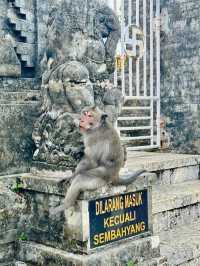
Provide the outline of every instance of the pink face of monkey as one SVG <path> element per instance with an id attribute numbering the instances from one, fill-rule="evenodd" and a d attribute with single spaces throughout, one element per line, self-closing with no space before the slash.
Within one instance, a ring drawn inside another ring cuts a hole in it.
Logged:
<path id="1" fill-rule="evenodd" d="M 97 128 L 102 125 L 102 122 L 106 120 L 107 114 L 104 113 L 99 109 L 95 107 L 87 110 L 84 110 L 82 113 L 79 124 L 80 131 L 83 133 L 87 131 L 96 129 Z"/>
<path id="2" fill-rule="evenodd" d="M 84 111 L 82 115 L 81 116 L 79 126 L 80 130 L 82 133 L 88 130 L 92 127 L 94 122 L 94 118 L 92 112 L 90 111 Z"/>

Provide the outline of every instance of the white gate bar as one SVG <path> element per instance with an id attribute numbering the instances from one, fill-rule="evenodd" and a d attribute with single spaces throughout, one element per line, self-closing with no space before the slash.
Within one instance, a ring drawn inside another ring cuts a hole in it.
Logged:
<path id="1" fill-rule="evenodd" d="M 148 97 L 150 96 L 125 96 L 125 100 L 147 100 L 151 101 L 154 100 L 158 100 L 158 97 L 156 96 Z"/>
<path id="2" fill-rule="evenodd" d="M 154 93 L 153 89 L 154 83 L 154 54 L 153 52 L 154 48 L 153 41 L 154 43 L 153 32 L 153 21 L 154 23 L 153 8 L 154 0 L 150 0 L 150 87 L 151 107 L 151 145 L 153 145 L 154 138 L 153 118 L 154 110 L 153 99 Z"/>
<path id="3" fill-rule="evenodd" d="M 132 66 L 133 62 L 132 57 L 129 57 L 129 94 L 130 96 L 133 95 L 133 74 L 132 76 L 133 68 Z M 128 3 L 128 25 L 129 27 L 132 23 L 132 0 L 129 0 Z"/>
<path id="4" fill-rule="evenodd" d="M 124 5 L 124 0 L 121 0 L 121 55 L 123 56 L 122 65 L 121 73 L 122 89 L 122 94 L 125 95 L 126 95 L 125 92 L 125 65 L 124 58 L 125 52 L 124 48 L 125 49 L 124 45 L 125 45 L 124 35 L 125 27 L 125 22 Z"/>
<path id="5" fill-rule="evenodd" d="M 114 10 L 116 10 L 114 8 L 115 0 L 108 0 L 107 3 L 110 8 Z"/>
<path id="6" fill-rule="evenodd" d="M 120 117 L 119 116 L 118 121 L 122 121 L 129 120 L 130 121 L 131 120 L 135 121 L 133 120 L 149 120 L 152 118 L 150 117 L 132 117 L 128 116 L 130 117 Z"/>
<path id="7" fill-rule="evenodd" d="M 122 1 L 116 0 L 114 0 L 114 5 L 116 12 L 116 13 L 119 17 L 121 14 L 121 9 Z"/>
<path id="8" fill-rule="evenodd" d="M 133 67 L 131 66 L 133 66 L 133 62 L 132 57 L 129 57 L 129 95 L 132 96 L 133 94 L 133 74 L 132 76 L 133 71 Z"/>
<path id="9" fill-rule="evenodd" d="M 119 127 L 118 126 L 119 130 L 124 131 L 130 131 L 135 130 L 133 131 L 142 130 L 148 130 L 152 128 L 149 126 L 144 126 L 138 127 L 140 126 L 136 127 Z"/>
<path id="10" fill-rule="evenodd" d="M 118 73 L 117 68 L 118 68 L 117 64 L 117 60 L 115 60 L 115 65 L 114 78 L 114 86 L 117 87 L 118 85 Z"/>
<path id="11" fill-rule="evenodd" d="M 149 150 L 154 149 L 159 147 L 156 145 L 145 145 L 147 146 L 142 146 L 128 147 L 125 149 L 128 151 L 134 151 L 145 150 L 149 149 L 151 149 Z"/>
<path id="12" fill-rule="evenodd" d="M 137 137 L 121 137 L 121 140 L 124 141 L 139 140 L 146 140 L 151 138 L 151 136 L 141 136 Z"/>
<path id="13" fill-rule="evenodd" d="M 144 42 L 144 46 L 143 63 L 143 76 L 144 92 L 144 96 L 148 95 L 147 94 L 147 69 L 146 65 L 147 61 L 147 56 L 146 58 L 147 54 L 146 52 L 147 44 L 146 38 L 147 30 L 147 14 L 146 10 L 147 8 L 146 1 L 148 0 L 143 0 L 143 31 L 144 35 L 143 38 Z"/>
<path id="14" fill-rule="evenodd" d="M 141 106 L 135 107 L 129 106 L 126 106 L 122 107 L 122 110 L 150 110 L 150 106 Z"/>
<path id="15" fill-rule="evenodd" d="M 156 22 L 157 20 L 156 27 L 156 65 L 157 73 L 156 77 L 157 89 L 157 95 L 158 99 L 157 104 L 157 111 L 156 109 L 157 115 L 156 121 L 157 125 L 157 145 L 160 146 L 160 0 L 156 0 Z"/>
<path id="16" fill-rule="evenodd" d="M 136 60 L 136 96 L 139 96 L 140 94 L 140 60 L 138 57 Z M 136 26 L 140 27 L 139 26 L 140 23 L 139 22 L 139 0 L 136 0 Z"/>

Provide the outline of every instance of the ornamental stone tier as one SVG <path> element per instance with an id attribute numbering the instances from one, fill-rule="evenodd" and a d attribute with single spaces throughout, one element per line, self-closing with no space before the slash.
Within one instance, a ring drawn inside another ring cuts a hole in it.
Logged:
<path id="1" fill-rule="evenodd" d="M 83 148 L 81 137 L 76 127 L 74 120 L 79 116 L 82 109 L 87 106 L 97 105 L 107 113 L 114 124 L 120 111 L 123 100 L 121 93 L 110 81 L 110 76 L 114 72 L 115 60 L 115 52 L 120 34 L 120 26 L 117 18 L 113 11 L 101 1 L 94 0 L 90 1 L 75 0 L 71 1 L 60 1 L 58 5 L 50 12 L 47 24 L 47 47 L 41 62 L 42 76 L 42 101 L 41 114 L 35 124 L 33 132 L 33 137 L 36 147 L 33 158 L 37 166 L 44 166 L 62 170 L 68 167 L 74 167 L 82 156 Z"/>

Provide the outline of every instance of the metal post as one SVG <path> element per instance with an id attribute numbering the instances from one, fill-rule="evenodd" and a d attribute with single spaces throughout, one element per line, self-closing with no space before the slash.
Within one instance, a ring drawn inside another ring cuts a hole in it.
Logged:
<path id="1" fill-rule="evenodd" d="M 122 89 L 122 94 L 125 96 L 126 95 L 125 90 L 125 66 L 124 57 L 125 53 L 124 46 L 125 42 L 124 40 L 125 24 L 124 7 L 124 0 L 121 0 L 121 55 L 123 56 L 122 65 L 121 73 Z"/>
<path id="2" fill-rule="evenodd" d="M 138 57 L 136 60 L 136 95 L 139 96 L 140 94 L 140 60 Z M 139 0 L 136 0 L 136 26 L 140 27 L 139 26 L 140 23 L 139 22 Z"/>
<path id="3" fill-rule="evenodd" d="M 147 30 L 147 25 L 146 27 L 147 21 L 147 14 L 146 10 L 147 6 L 146 4 L 146 0 L 143 0 L 143 28 L 144 38 L 143 36 L 144 43 L 144 47 L 143 64 L 143 81 L 144 87 L 143 85 L 144 92 L 144 96 L 148 95 L 147 94 L 147 66 L 146 68 L 147 60 L 147 52 L 146 54 L 147 44 L 146 38 Z"/>
<path id="4" fill-rule="evenodd" d="M 157 104 L 157 115 L 156 119 L 157 127 L 157 144 L 160 148 L 160 0 L 156 0 L 156 37 L 156 67 L 157 73 L 156 82 L 157 90 L 157 94 L 156 96 L 158 97 Z"/>
<path id="5" fill-rule="evenodd" d="M 133 70 L 132 66 L 133 62 L 132 57 L 130 57 L 129 60 L 129 96 L 132 96 L 133 94 L 133 76 L 132 74 Z M 128 5 L 128 25 L 129 27 L 132 23 L 132 0 L 129 0 Z"/>
<path id="6" fill-rule="evenodd" d="M 154 102 L 153 100 L 154 92 L 153 88 L 154 84 L 154 55 L 153 50 L 154 52 L 153 37 L 153 0 L 150 0 L 150 98 L 151 104 L 150 102 L 151 108 L 151 143 L 152 147 L 154 143 L 153 137 L 154 139 L 154 116 L 153 118 L 154 112 Z"/>

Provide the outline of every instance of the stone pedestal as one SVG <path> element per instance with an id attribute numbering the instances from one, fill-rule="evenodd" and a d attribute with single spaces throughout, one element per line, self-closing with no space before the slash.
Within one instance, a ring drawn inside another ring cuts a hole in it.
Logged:
<path id="1" fill-rule="evenodd" d="M 109 184 L 95 191 L 85 192 L 81 194 L 74 208 L 72 208 L 65 212 L 66 220 L 63 213 L 56 215 L 51 215 L 51 210 L 63 203 L 65 194 L 68 184 L 64 187 L 59 181 L 62 177 L 62 173 L 44 172 L 37 173 L 17 175 L 2 177 L 2 180 L 6 180 L 7 187 L 11 187 L 16 188 L 16 192 L 26 200 L 26 208 L 18 221 L 17 232 L 17 237 L 13 240 L 17 249 L 12 253 L 17 260 L 26 263 L 30 266 L 35 265 L 58 265 L 62 266 L 67 265 L 126 265 L 133 262 L 137 265 L 166 265 L 166 259 L 160 256 L 159 237 L 152 236 L 151 201 L 151 185 L 150 183 L 154 176 L 153 174 L 146 174 L 140 177 L 139 180 L 127 186 L 113 186 Z M 66 175 L 70 175 L 70 170 Z"/>
<path id="2" fill-rule="evenodd" d="M 56 207 L 63 203 L 66 189 L 67 190 L 68 184 L 64 187 L 58 181 L 63 177 L 63 173 L 45 172 L 40 173 L 16 175 L 6 179 L 12 186 L 16 186 L 16 181 L 21 193 L 26 197 L 29 207 L 26 212 L 27 217 L 23 227 L 29 240 L 48 245 L 53 247 L 80 253 L 91 253 L 96 252 L 96 248 L 100 249 L 104 247 L 102 237 L 108 238 L 104 244 L 109 245 L 114 245 L 118 244 L 120 239 L 120 243 L 129 238 L 141 234 L 143 237 L 151 234 L 151 188 L 148 181 L 152 174 L 141 176 L 140 180 L 127 186 L 116 186 L 108 185 L 95 191 L 82 193 L 75 207 L 65 212 L 66 222 L 63 213 L 56 215 L 51 215 L 51 211 Z M 133 211 L 138 208 L 145 210 L 148 217 L 148 223 L 146 218 L 144 228 L 136 229 L 136 233 L 132 227 L 132 233 L 125 230 L 130 230 L 131 225 L 142 221 L 138 221 L 136 215 L 142 216 Z M 98 246 L 92 245 L 91 232 L 95 235 L 95 229 L 97 232 L 95 243 L 99 242 Z M 117 227 L 122 228 L 118 232 L 118 236 L 110 235 L 113 229 L 117 231 Z M 110 231 L 109 235 L 103 235 L 106 231 Z M 102 228 L 92 228 L 93 224 L 97 227 L 102 226 Z M 146 200 L 145 206 L 142 206 L 144 200 Z M 134 208 L 134 204 L 139 206 Z M 67 174 L 70 176 L 70 170 Z"/>
<path id="3" fill-rule="evenodd" d="M 114 246 L 122 243 L 125 241 L 134 241 L 134 237 L 143 237 L 151 235 L 151 188 L 148 183 L 148 178 L 144 176 L 143 182 L 126 186 L 115 186 L 109 185 L 107 186 L 92 192 L 86 192 L 81 195 L 77 205 L 75 207 L 65 211 L 66 220 L 64 228 L 64 236 L 72 245 L 71 247 L 74 252 L 93 253 L 108 246 Z"/>

